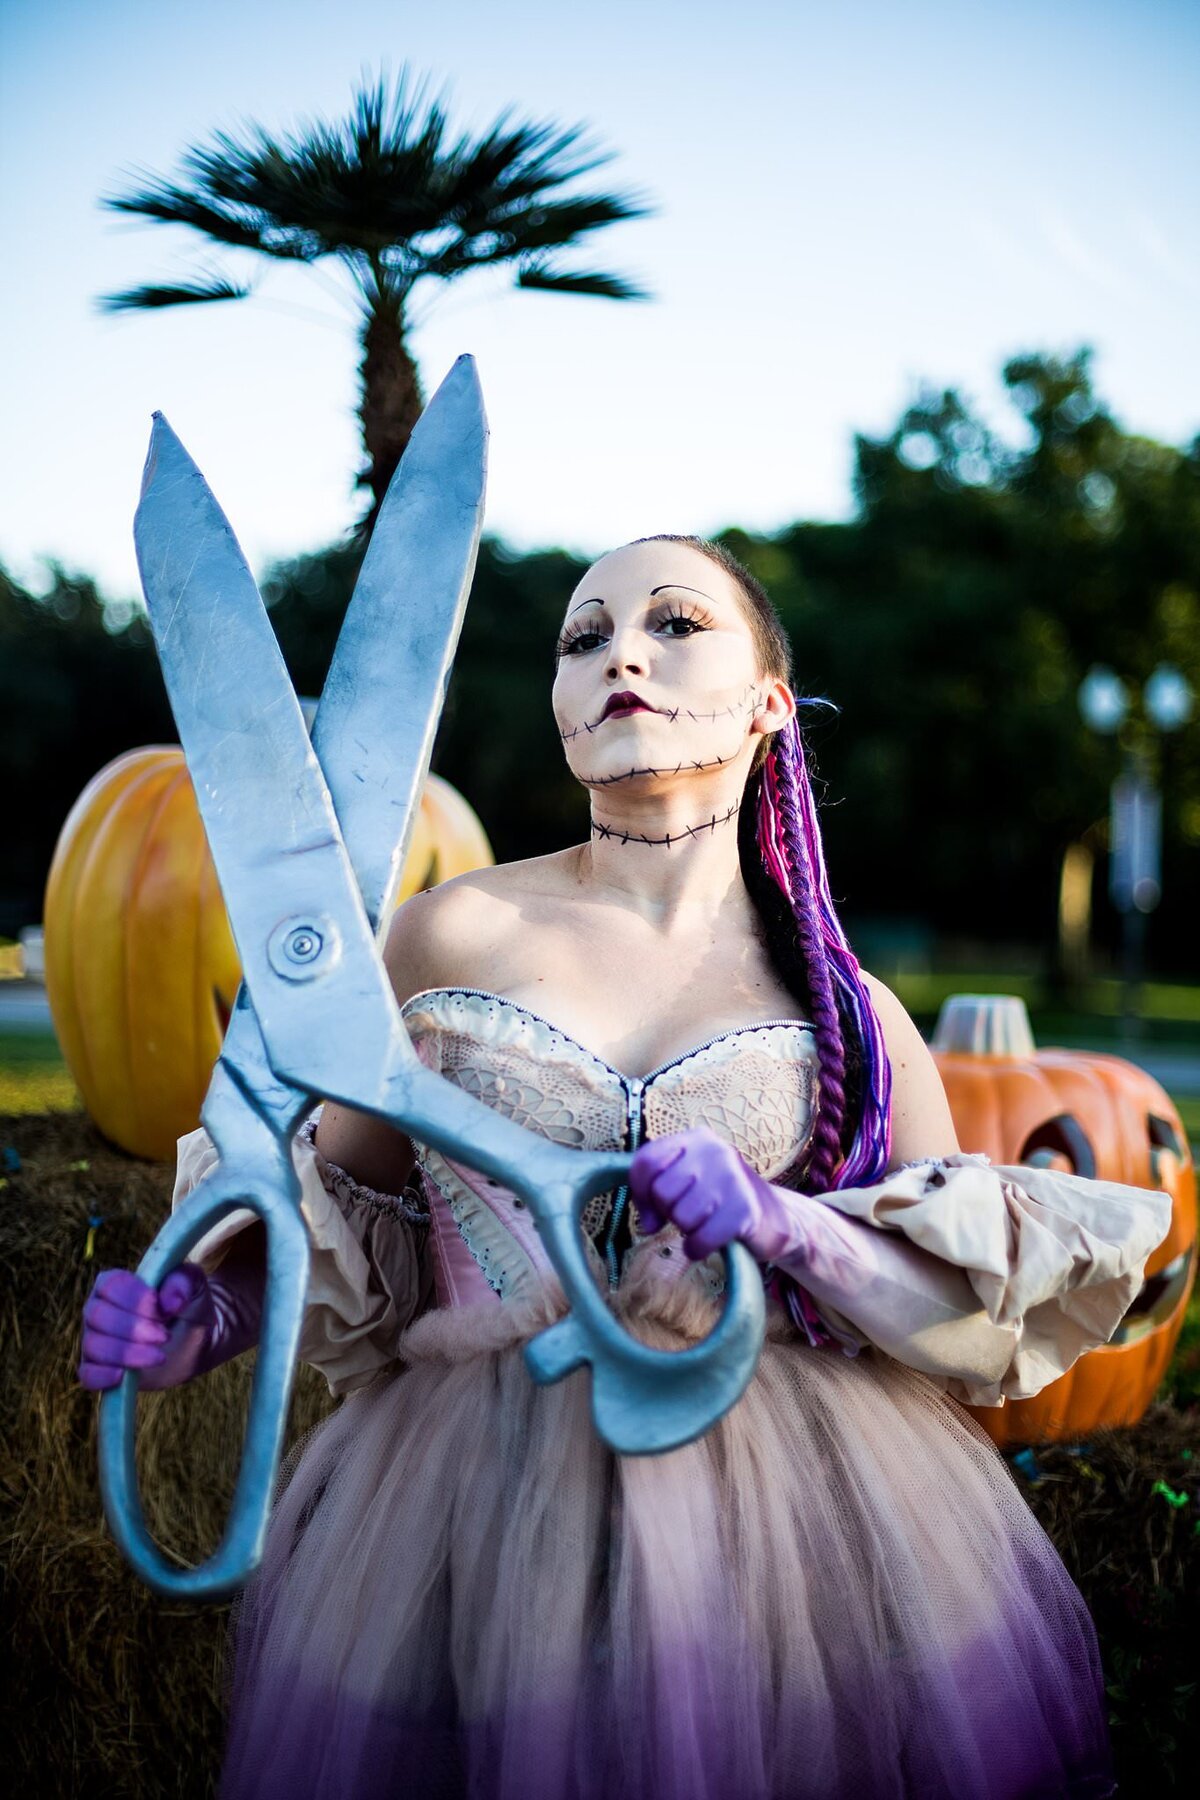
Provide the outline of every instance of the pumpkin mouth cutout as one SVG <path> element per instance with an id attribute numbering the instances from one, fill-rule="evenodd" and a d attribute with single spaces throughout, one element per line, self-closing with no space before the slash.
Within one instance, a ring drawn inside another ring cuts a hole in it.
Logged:
<path id="1" fill-rule="evenodd" d="M 1092 1354 L 1138 1342 L 1170 1320 L 1185 1296 L 1190 1282 L 1193 1253 L 1189 1248 L 1146 1279 L 1107 1345 L 1099 1346 Z M 1093 1179 L 1098 1169 L 1092 1146 L 1079 1120 L 1064 1112 L 1042 1123 L 1024 1144 L 1019 1160 L 1029 1165 L 1056 1169 Z M 1150 1113 L 1146 1119 L 1153 1184 L 1161 1189 L 1169 1185 L 1163 1177 L 1171 1160 L 1182 1160 L 1183 1148 L 1171 1121 Z"/>
<path id="2" fill-rule="evenodd" d="M 1104 1350 L 1136 1342 L 1164 1324 L 1176 1310 L 1186 1292 L 1189 1283 L 1193 1253 L 1189 1248 L 1143 1282 L 1142 1288 L 1131 1304 L 1108 1345 L 1098 1347 L 1092 1354 L 1103 1354 Z"/>

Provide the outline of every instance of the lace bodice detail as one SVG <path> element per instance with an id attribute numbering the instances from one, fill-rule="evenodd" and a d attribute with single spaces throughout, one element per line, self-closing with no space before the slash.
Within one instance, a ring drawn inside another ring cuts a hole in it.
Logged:
<path id="1" fill-rule="evenodd" d="M 795 1184 L 808 1152 L 817 1098 L 818 1062 L 813 1028 L 801 1020 L 772 1021 L 726 1031 L 640 1077 L 626 1076 L 564 1031 L 518 1003 L 478 989 L 436 987 L 409 998 L 401 1012 L 421 1061 L 502 1114 L 564 1146 L 589 1150 L 631 1149 L 647 1139 L 704 1125 L 725 1137 L 762 1176 L 783 1185 Z M 525 1203 L 504 1188 L 418 1143 L 417 1152 L 431 1207 L 439 1298 L 444 1305 L 480 1296 L 471 1262 L 490 1291 L 503 1300 L 525 1295 L 546 1264 Z M 642 1246 L 623 1189 L 594 1196 L 584 1213 L 583 1227 L 617 1279 Z M 670 1227 L 654 1239 L 682 1278 L 684 1261 Z M 697 1279 L 720 1285 L 721 1260 L 699 1265 Z M 624 1217 L 623 1240 L 613 1234 Z"/>

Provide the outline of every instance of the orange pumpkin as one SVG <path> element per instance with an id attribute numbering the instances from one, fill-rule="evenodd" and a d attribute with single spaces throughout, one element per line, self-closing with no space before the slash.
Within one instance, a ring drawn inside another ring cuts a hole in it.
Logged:
<path id="1" fill-rule="evenodd" d="M 62 1052 L 89 1113 L 109 1140 L 139 1156 L 170 1161 L 179 1136 L 195 1128 L 240 979 L 240 965 L 183 754 L 177 746 L 130 750 L 98 773 L 76 801 L 60 834 L 50 870 L 44 912 L 47 995 Z M 450 785 L 431 773 L 427 781 L 397 899 L 494 860 L 476 815 Z"/>
<path id="2" fill-rule="evenodd" d="M 1084 1176 L 1170 1191 L 1173 1201 L 1171 1230 L 1147 1262 L 1142 1289 L 1109 1343 L 1083 1355 L 1068 1373 L 1028 1400 L 1010 1401 L 1002 1408 L 969 1409 L 1001 1448 L 1080 1437 L 1100 1427 L 1132 1424 L 1143 1418 L 1171 1358 L 1194 1282 L 1197 1220 L 1195 1174 L 1187 1138 L 1175 1106 L 1160 1084 L 1141 1068 L 1113 1055 L 1035 1046 L 1023 1000 L 1005 996 L 953 996 L 944 1006 L 931 1044 L 962 1145 L 1002 1163 L 1055 1167 Z"/>

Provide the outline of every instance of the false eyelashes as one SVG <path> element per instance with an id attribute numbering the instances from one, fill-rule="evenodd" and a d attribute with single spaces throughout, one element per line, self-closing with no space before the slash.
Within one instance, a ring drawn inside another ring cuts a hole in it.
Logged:
<path id="1" fill-rule="evenodd" d="M 605 635 L 589 622 L 582 622 L 562 632 L 557 642 L 555 649 L 556 662 L 565 656 L 586 653 L 581 640 L 594 638 L 598 644 Z M 656 621 L 659 627 L 668 625 L 674 621 L 684 621 L 696 628 L 687 632 L 668 634 L 675 637 L 689 637 L 700 631 L 711 629 L 711 623 L 698 611 L 688 611 L 677 606 L 667 608 Z"/>

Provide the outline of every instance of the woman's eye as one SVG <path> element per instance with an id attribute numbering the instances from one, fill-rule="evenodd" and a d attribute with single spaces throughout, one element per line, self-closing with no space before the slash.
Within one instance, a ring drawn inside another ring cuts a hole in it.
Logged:
<path id="1" fill-rule="evenodd" d="M 591 649 L 597 644 L 603 641 L 602 634 L 595 630 L 588 630 L 575 633 L 561 640 L 559 646 L 559 656 L 565 656 Z"/>
<path id="2" fill-rule="evenodd" d="M 557 654 L 559 658 L 588 652 L 607 641 L 606 634 L 595 628 L 587 628 L 568 633 L 559 640 Z M 685 638 L 710 628 L 703 621 L 687 614 L 672 613 L 659 620 L 655 628 L 672 637 Z"/>

